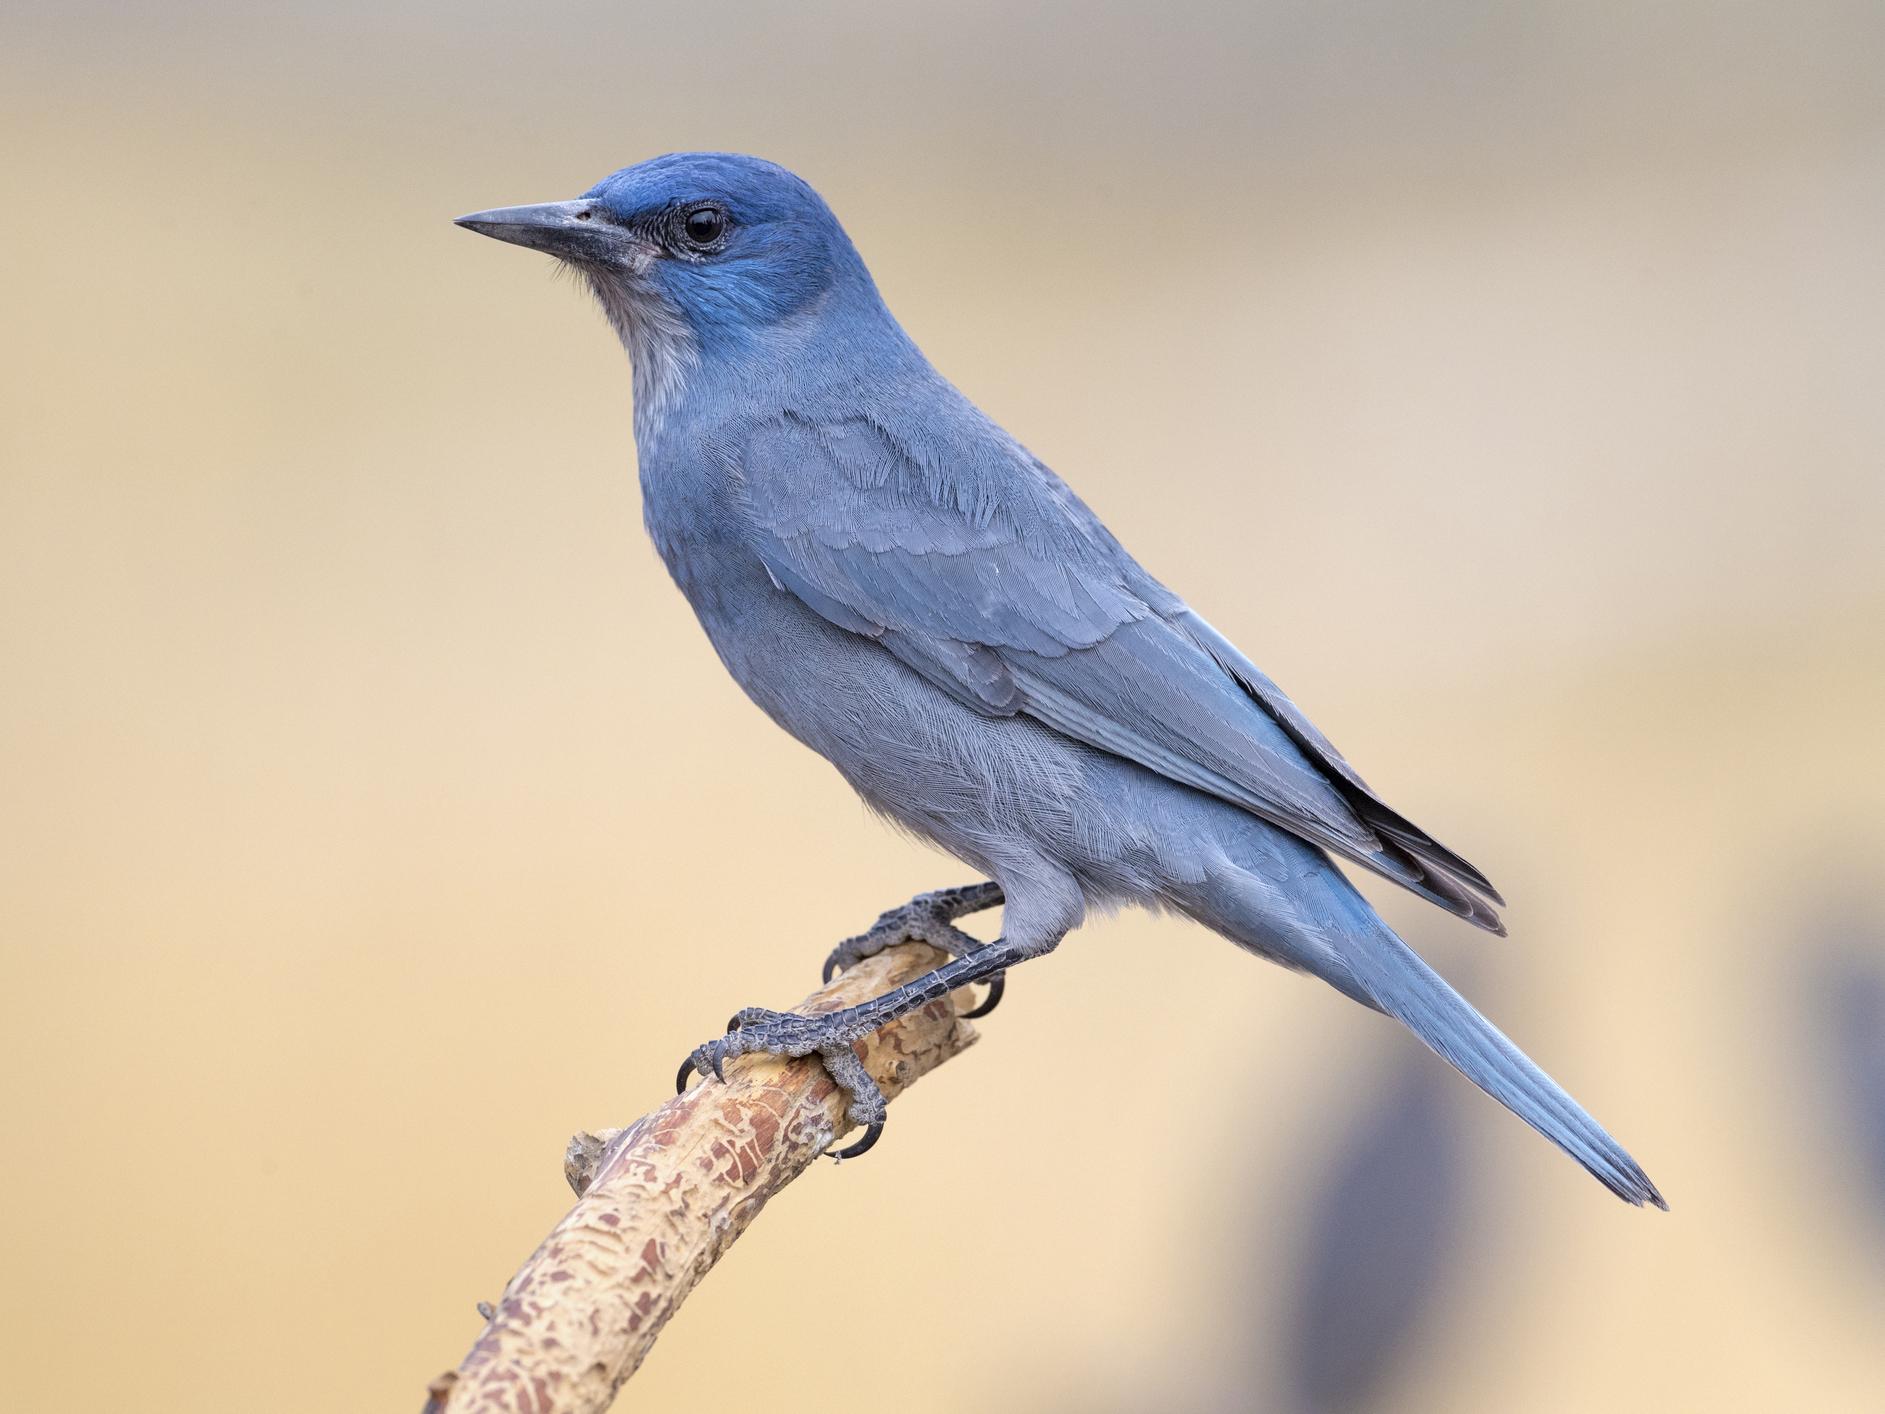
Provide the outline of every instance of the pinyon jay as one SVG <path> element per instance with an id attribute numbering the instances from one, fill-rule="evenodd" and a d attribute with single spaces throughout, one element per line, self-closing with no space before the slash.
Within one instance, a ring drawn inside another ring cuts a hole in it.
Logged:
<path id="1" fill-rule="evenodd" d="M 1589 1115 L 1395 936 L 1334 862 L 1366 868 L 1495 934 L 1501 898 L 1479 870 L 1381 800 L 1280 688 L 1177 595 L 1143 569 L 1064 482 L 942 378 L 888 311 L 861 257 L 824 201 L 792 172 L 750 156 L 668 154 L 612 174 L 576 200 L 476 212 L 459 225 L 558 257 L 586 280 L 629 352 L 646 528 L 730 674 L 781 727 L 830 761 L 871 806 L 970 865 L 990 882 L 922 896 L 833 952 L 826 974 L 905 938 L 924 938 L 951 956 L 935 972 L 864 1004 L 816 1018 L 749 1008 L 683 1064 L 681 1081 L 743 1053 L 821 1056 L 866 1134 L 845 1156 L 867 1149 L 883 1128 L 884 1100 L 851 1049 L 856 1040 L 900 1014 L 973 981 L 999 985 L 1007 968 L 1050 951 L 1092 908 L 1130 902 L 1182 913 L 1266 958 L 1319 977 L 1352 999 L 1391 1016 L 1630 1203 L 1665 1205 L 1643 1170 Z M 1001 937 L 985 946 L 952 925 L 963 913 L 1003 904 Z"/>

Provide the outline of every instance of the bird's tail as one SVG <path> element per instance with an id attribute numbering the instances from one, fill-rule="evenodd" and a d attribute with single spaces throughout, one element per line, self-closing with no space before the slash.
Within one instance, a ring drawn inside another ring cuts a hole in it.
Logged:
<path id="1" fill-rule="evenodd" d="M 1360 998 L 1404 1023 L 1427 1045 L 1461 1073 L 1575 1159 L 1619 1197 L 1635 1205 L 1649 1203 L 1666 1210 L 1667 1203 L 1636 1161 L 1566 1092 L 1477 1011 L 1370 911 L 1371 928 L 1342 940 L 1339 959 L 1348 976 L 1335 984 L 1346 992 L 1351 979 Z"/>

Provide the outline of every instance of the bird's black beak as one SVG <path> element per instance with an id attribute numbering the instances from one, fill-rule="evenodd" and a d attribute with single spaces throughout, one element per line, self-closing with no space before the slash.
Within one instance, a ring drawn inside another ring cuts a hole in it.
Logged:
<path id="1" fill-rule="evenodd" d="M 579 200 L 485 210 L 456 218 L 455 224 L 488 236 L 570 260 L 612 261 L 634 252 L 644 245 L 629 230 L 611 220 L 589 200 Z"/>

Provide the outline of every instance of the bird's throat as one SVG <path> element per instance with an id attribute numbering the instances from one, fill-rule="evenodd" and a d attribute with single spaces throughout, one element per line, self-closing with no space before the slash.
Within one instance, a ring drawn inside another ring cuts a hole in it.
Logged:
<path id="1" fill-rule="evenodd" d="M 586 269 L 583 273 L 630 358 L 632 368 L 635 428 L 638 444 L 645 445 L 657 437 L 685 387 L 688 376 L 699 363 L 698 343 L 683 314 L 671 301 L 647 285 L 609 269 Z"/>

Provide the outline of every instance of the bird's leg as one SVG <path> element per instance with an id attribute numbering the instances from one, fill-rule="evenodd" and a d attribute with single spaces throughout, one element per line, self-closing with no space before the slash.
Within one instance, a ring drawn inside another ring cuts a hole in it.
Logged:
<path id="1" fill-rule="evenodd" d="M 1000 905 L 1004 897 L 999 883 L 987 882 L 938 890 L 917 896 L 908 903 L 883 912 L 868 931 L 838 943 L 824 962 L 824 982 L 890 946 L 905 942 L 921 940 L 953 958 L 965 957 L 985 946 L 978 940 L 952 925 L 955 919 Z M 1000 1000 L 1004 989 L 1004 974 L 997 973 L 988 978 L 989 993 L 979 1005 L 965 1015 L 972 1017 L 986 1016 Z"/>
<path id="2" fill-rule="evenodd" d="M 684 1090 L 692 1072 L 724 1079 L 723 1063 L 737 1056 L 756 1053 L 796 1058 L 818 1053 L 835 1084 L 848 1096 L 847 1118 L 867 1128 L 862 1140 L 832 1155 L 839 1160 L 859 1156 L 875 1143 L 883 1128 L 887 1101 L 853 1049 L 856 1042 L 894 1019 L 970 983 L 986 980 L 1008 967 L 1047 950 L 1053 944 L 1029 949 L 999 938 L 881 996 L 852 1007 L 822 1015 L 809 1016 L 751 1007 L 734 1014 L 727 1035 L 699 1046 L 681 1066 L 676 1087 Z"/>

